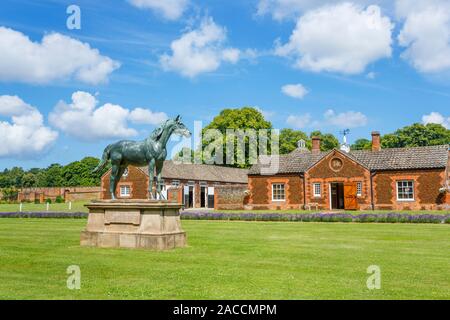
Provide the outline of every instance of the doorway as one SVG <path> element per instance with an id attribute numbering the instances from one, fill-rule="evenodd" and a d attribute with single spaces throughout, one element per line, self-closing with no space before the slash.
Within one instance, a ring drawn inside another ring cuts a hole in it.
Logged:
<path id="1" fill-rule="evenodd" d="M 200 199 L 200 206 L 201 208 L 205 208 L 206 207 L 207 199 L 207 187 L 205 186 L 201 186 Z"/>
<path id="2" fill-rule="evenodd" d="M 194 204 L 194 186 L 190 185 L 186 186 L 184 186 L 184 204 L 185 208 L 193 208 Z"/>
<path id="3" fill-rule="evenodd" d="M 330 184 L 331 192 L 331 200 L 330 198 L 331 205 L 331 209 L 345 209 L 344 192 L 344 183 L 332 183 Z"/>

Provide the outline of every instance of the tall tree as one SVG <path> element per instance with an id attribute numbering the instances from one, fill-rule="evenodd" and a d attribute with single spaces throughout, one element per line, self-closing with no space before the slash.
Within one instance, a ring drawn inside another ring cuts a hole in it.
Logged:
<path id="1" fill-rule="evenodd" d="M 370 150 L 372 146 L 372 142 L 370 140 L 363 138 L 359 139 L 357 139 L 351 146 L 351 150 Z"/>
<path id="2" fill-rule="evenodd" d="M 308 149 L 312 148 L 311 147 L 311 141 L 307 134 L 302 131 L 290 129 L 291 128 L 285 128 L 280 131 L 279 142 L 279 150 L 280 154 L 287 154 L 295 150 L 298 146 L 298 141 L 304 140 Z"/>
<path id="3" fill-rule="evenodd" d="M 321 151 L 327 151 L 331 150 L 335 148 L 339 148 L 339 141 L 334 135 L 330 133 L 324 134 L 320 131 L 316 130 L 318 131 L 315 131 L 311 132 L 310 136 L 311 138 L 315 136 L 317 136 L 321 138 L 321 142 L 320 147 Z"/>
<path id="4" fill-rule="evenodd" d="M 202 146 L 204 153 L 209 153 L 213 156 L 217 155 L 214 148 L 214 140 L 217 144 L 217 148 L 222 148 L 223 158 L 223 163 L 227 162 L 226 159 L 234 159 L 235 163 L 231 166 L 240 167 L 248 167 L 251 165 L 249 159 L 250 148 L 255 147 L 250 142 L 250 137 L 244 137 L 245 151 L 245 155 L 238 153 L 238 139 L 232 135 L 227 137 L 227 130 L 232 129 L 237 130 L 254 129 L 258 134 L 258 130 L 263 129 L 272 129 L 272 124 L 266 120 L 260 111 L 252 107 L 244 107 L 239 109 L 225 109 L 221 111 L 219 115 L 214 118 L 211 123 L 206 126 L 203 130 L 203 137 Z M 227 142 L 234 145 L 234 155 L 227 155 Z M 219 141 L 209 134 L 215 132 L 210 130 L 216 130 L 221 133 L 222 139 Z M 240 157 L 245 158 L 245 163 L 239 163 Z"/>
<path id="5" fill-rule="evenodd" d="M 425 125 L 417 123 L 410 126 L 406 126 L 397 130 L 391 134 L 387 134 L 381 137 L 381 143 L 383 148 L 407 147 L 430 146 L 437 145 L 450 144 L 450 130 L 438 124 L 429 124 Z"/>

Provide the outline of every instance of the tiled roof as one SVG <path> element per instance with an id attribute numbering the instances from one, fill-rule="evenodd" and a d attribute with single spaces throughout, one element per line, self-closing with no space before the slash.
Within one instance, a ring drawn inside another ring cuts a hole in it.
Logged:
<path id="1" fill-rule="evenodd" d="M 351 154 L 360 162 L 372 170 L 390 170 L 413 169 L 446 168 L 448 161 L 448 155 L 449 145 L 441 145 L 439 146 L 431 146 L 407 148 L 401 148 L 381 149 L 380 151 L 374 152 L 366 150 L 352 151 Z"/>
<path id="2" fill-rule="evenodd" d="M 200 164 L 193 164 L 175 163 L 168 159 L 164 164 L 162 172 L 162 178 L 165 179 L 190 180 L 219 182 L 230 183 L 239 183 L 246 184 L 248 180 L 247 175 L 249 170 L 214 165 Z M 140 167 L 147 174 L 147 167 Z"/>
<path id="3" fill-rule="evenodd" d="M 434 146 L 407 148 L 401 148 L 381 149 L 380 151 L 362 150 L 356 150 L 346 154 L 352 159 L 371 170 L 395 170 L 418 169 L 444 168 L 448 165 L 449 149 L 449 145 L 441 145 L 439 146 Z M 333 151 L 322 152 L 315 154 L 299 149 L 297 149 L 289 154 L 279 156 L 279 168 L 278 173 L 299 173 L 304 172 L 327 155 Z M 261 169 L 261 165 L 253 165 L 248 174 L 260 174 Z M 277 157 L 273 155 L 273 160 Z"/>

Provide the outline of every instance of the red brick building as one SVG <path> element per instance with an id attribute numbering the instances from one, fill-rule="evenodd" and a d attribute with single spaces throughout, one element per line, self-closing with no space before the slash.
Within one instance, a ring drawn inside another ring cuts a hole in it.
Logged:
<path id="1" fill-rule="evenodd" d="M 211 165 L 201 164 L 177 164 L 172 161 L 165 161 L 162 173 L 162 192 L 166 199 L 171 200 L 175 200 L 184 204 L 186 208 L 214 208 L 216 199 L 216 188 L 219 186 L 234 186 L 242 188 L 247 186 L 248 178 L 247 179 L 248 170 Z M 137 167 L 129 166 L 128 169 L 121 178 L 116 191 L 117 198 L 128 199 L 146 199 L 149 179 L 147 167 Z M 110 170 L 103 175 L 101 182 L 101 199 L 110 199 L 109 186 Z"/>
<path id="2" fill-rule="evenodd" d="M 347 152 L 337 149 L 325 152 L 320 152 L 320 138 L 314 138 L 312 151 L 299 147 L 290 154 L 279 156 L 279 169 L 276 174 L 268 175 L 261 174 L 261 165 L 255 165 L 250 169 L 248 185 L 250 194 L 247 207 L 255 209 L 293 209 L 315 207 L 322 209 L 360 209 L 365 210 L 372 209 L 403 210 L 439 209 L 450 203 L 450 199 L 448 187 L 450 178 L 449 145 L 409 148 L 381 149 L 379 132 L 373 132 L 372 137 L 372 150 L 351 151 Z M 448 192 L 442 192 L 446 187 Z"/>

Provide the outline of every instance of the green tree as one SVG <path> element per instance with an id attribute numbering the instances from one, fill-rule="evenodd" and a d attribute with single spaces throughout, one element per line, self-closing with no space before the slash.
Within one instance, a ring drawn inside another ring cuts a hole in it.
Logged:
<path id="1" fill-rule="evenodd" d="M 37 186 L 37 180 L 36 175 L 30 172 L 28 172 L 24 174 L 22 178 L 22 187 L 26 188 L 35 187 Z"/>
<path id="2" fill-rule="evenodd" d="M 106 168 L 100 172 L 96 173 L 92 173 L 92 170 L 99 164 L 99 159 L 92 157 L 85 157 L 80 161 L 76 161 L 69 164 L 63 167 L 62 171 L 63 183 L 64 186 L 95 186 L 100 184 L 100 179 L 103 174 L 109 168 Z"/>
<path id="3" fill-rule="evenodd" d="M 280 131 L 279 140 L 279 150 L 280 154 L 287 154 L 291 152 L 297 148 L 299 140 L 304 140 L 307 148 L 311 149 L 311 141 L 307 134 L 302 131 L 290 129 L 291 128 L 285 128 Z"/>
<path id="4" fill-rule="evenodd" d="M 260 111 L 252 107 L 245 107 L 238 109 L 225 109 L 221 111 L 219 115 L 214 118 L 212 122 L 203 129 L 203 138 L 202 145 L 203 151 L 212 150 L 214 146 L 213 141 L 217 143 L 217 147 L 222 149 L 224 164 L 225 164 L 227 158 L 231 158 L 235 159 L 234 167 L 250 167 L 250 162 L 248 156 L 251 148 L 250 139 L 246 136 L 244 140 L 245 146 L 245 155 L 238 154 L 237 139 L 231 135 L 227 137 L 227 129 L 243 130 L 248 129 L 253 129 L 257 132 L 261 129 L 272 129 L 272 124 L 266 120 Z M 217 141 L 207 134 L 210 129 L 216 129 L 221 133 L 223 137 L 221 141 Z M 226 155 L 226 149 L 227 141 L 234 144 L 234 155 Z M 239 164 L 237 163 L 240 156 L 245 156 L 245 164 Z M 215 156 L 215 151 L 212 151 L 210 155 Z"/>
<path id="5" fill-rule="evenodd" d="M 2 196 L 2 200 L 9 201 L 9 202 L 16 201 L 17 201 L 18 193 L 18 192 L 17 188 L 13 186 L 14 187 L 10 187 L 2 188 L 1 192 Z"/>
<path id="6" fill-rule="evenodd" d="M 318 130 L 316 131 L 311 132 L 310 136 L 311 138 L 315 136 L 317 136 L 321 138 L 321 142 L 320 147 L 321 151 L 327 151 L 331 150 L 335 148 L 339 148 L 340 144 L 339 145 L 339 140 L 332 134 L 328 133 L 326 134 L 322 134 L 320 130 L 319 132 Z"/>
<path id="7" fill-rule="evenodd" d="M 372 142 L 370 140 L 363 138 L 361 139 L 357 139 L 351 146 L 351 150 L 370 150 L 372 146 Z"/>
<path id="8" fill-rule="evenodd" d="M 397 130 L 391 134 L 387 134 L 381 137 L 381 143 L 383 148 L 408 147 L 428 146 L 448 144 L 450 143 L 450 130 L 438 124 L 429 124 L 425 125 L 417 123 L 410 126 L 406 126 Z"/>
<path id="9" fill-rule="evenodd" d="M 64 185 L 63 174 L 63 168 L 64 167 L 59 164 L 51 164 L 44 172 L 44 173 L 43 177 L 37 177 L 44 180 L 39 182 L 41 183 L 43 187 L 60 187 Z"/>

